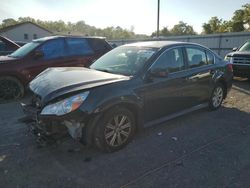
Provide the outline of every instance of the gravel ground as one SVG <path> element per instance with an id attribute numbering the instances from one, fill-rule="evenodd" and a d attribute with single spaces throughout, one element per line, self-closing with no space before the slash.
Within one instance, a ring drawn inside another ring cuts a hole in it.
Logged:
<path id="1" fill-rule="evenodd" d="M 148 128 L 137 134 L 135 140 L 122 150 L 111 154 L 105 154 L 92 149 L 88 149 L 68 138 L 59 145 L 54 145 L 44 148 L 37 148 L 33 137 L 28 131 L 25 125 L 16 121 L 23 115 L 18 102 L 9 103 L 0 105 L 0 187 L 6 188 L 11 187 L 39 188 L 44 187 L 136 187 L 240 187 L 250 187 L 250 80 L 235 79 L 233 88 L 220 109 L 209 113 L 206 109 L 200 110 L 156 126 Z"/>

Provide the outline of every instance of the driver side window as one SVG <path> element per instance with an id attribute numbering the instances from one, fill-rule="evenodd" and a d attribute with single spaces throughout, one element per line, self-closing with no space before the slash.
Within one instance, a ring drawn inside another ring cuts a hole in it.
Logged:
<path id="1" fill-rule="evenodd" d="M 153 66 L 154 69 L 159 69 L 168 70 L 169 73 L 172 73 L 180 71 L 184 69 L 185 67 L 183 57 L 182 49 L 180 48 L 175 48 L 173 49 L 167 50 L 161 54 L 159 58 L 156 61 Z"/>

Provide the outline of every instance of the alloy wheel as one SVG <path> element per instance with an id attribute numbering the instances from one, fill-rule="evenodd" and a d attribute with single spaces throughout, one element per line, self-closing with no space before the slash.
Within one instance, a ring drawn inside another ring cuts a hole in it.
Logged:
<path id="1" fill-rule="evenodd" d="M 132 125 L 132 123 L 129 117 L 125 115 L 116 115 L 109 120 L 105 127 L 104 131 L 105 139 L 108 145 L 115 147 L 120 146 L 127 141 L 131 133 Z"/>
<path id="2" fill-rule="evenodd" d="M 219 87 L 216 87 L 213 93 L 212 102 L 212 103 L 215 108 L 219 107 L 223 99 L 223 88 Z"/>

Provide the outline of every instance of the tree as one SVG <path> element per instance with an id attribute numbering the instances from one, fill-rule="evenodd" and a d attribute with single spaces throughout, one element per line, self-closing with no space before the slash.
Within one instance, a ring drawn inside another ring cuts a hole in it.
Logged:
<path id="1" fill-rule="evenodd" d="M 234 13 L 234 16 L 232 17 L 231 28 L 232 26 L 232 30 L 233 32 L 237 32 L 244 31 L 245 30 L 244 25 L 244 18 L 245 14 L 244 10 L 240 9 L 238 11 L 237 9 Z"/>
<path id="2" fill-rule="evenodd" d="M 203 33 L 206 34 L 218 33 L 223 32 L 227 29 L 224 28 L 223 30 L 223 23 L 227 23 L 222 21 L 224 20 L 218 18 L 218 17 L 215 16 L 211 18 L 208 22 L 209 23 L 204 23 L 202 27 L 203 27 Z"/>
<path id="3" fill-rule="evenodd" d="M 209 21 L 209 23 L 213 32 L 216 33 L 217 33 L 221 30 L 220 29 L 222 23 L 222 19 L 219 19 L 219 18 L 215 16 L 216 17 L 212 17 Z"/>
<path id="4" fill-rule="evenodd" d="M 242 9 L 236 10 L 233 15 L 232 19 L 228 21 L 222 21 L 224 20 L 217 18 L 219 17 L 213 17 L 207 22 L 209 23 L 204 23 L 202 27 L 203 27 L 203 33 L 206 34 L 216 33 L 229 32 L 233 32 L 250 31 L 250 4 L 246 4 L 242 6 Z"/>
<path id="5" fill-rule="evenodd" d="M 163 29 L 159 31 L 159 36 L 163 36 L 167 37 L 165 36 L 180 35 L 195 35 L 196 33 L 193 28 L 193 27 L 182 21 L 181 20 L 178 24 L 174 25 L 174 27 L 170 30 L 169 31 L 168 27 L 164 27 Z M 156 35 L 156 31 L 151 34 L 151 37 L 155 37 Z"/>
<path id="6" fill-rule="evenodd" d="M 228 32 L 232 32 L 233 31 L 232 26 L 232 21 L 223 21 L 220 26 L 219 31 L 221 33 Z"/>
<path id="7" fill-rule="evenodd" d="M 163 29 L 159 31 L 159 36 L 171 36 L 171 33 L 168 29 L 168 27 L 164 27 Z M 152 33 L 151 36 L 151 37 L 155 37 L 156 35 L 156 31 Z"/>
<path id="8" fill-rule="evenodd" d="M 203 27 L 203 32 L 201 33 L 206 34 L 212 34 L 213 32 L 213 31 L 210 24 L 209 23 L 205 23 L 201 26 Z"/>
<path id="9" fill-rule="evenodd" d="M 2 22 L 1 26 L 2 28 L 17 24 L 18 22 L 15 20 L 11 18 L 7 18 L 9 19 L 4 19 Z"/>
<path id="10" fill-rule="evenodd" d="M 169 28 L 165 27 L 160 31 L 160 35 L 163 36 L 170 36 L 171 34 L 171 32 L 167 29 Z"/>
<path id="11" fill-rule="evenodd" d="M 171 33 L 174 35 L 194 35 L 196 34 L 192 26 L 188 25 L 189 24 L 182 22 L 184 21 L 180 21 L 177 25 L 173 25 L 175 26 L 171 29 Z"/>
<path id="12" fill-rule="evenodd" d="M 248 31 L 250 31 L 250 4 L 246 4 L 241 7 L 243 7 L 244 15 L 243 20 L 244 18 L 244 23 L 246 26 Z"/>
<path id="13" fill-rule="evenodd" d="M 19 23 L 26 22 L 31 22 L 36 23 L 36 20 L 34 18 L 28 17 L 19 17 L 18 20 Z"/>
<path id="14" fill-rule="evenodd" d="M 121 28 L 120 26 L 114 27 L 108 27 L 104 29 L 97 28 L 93 26 L 91 26 L 87 24 L 83 21 L 82 20 L 75 23 L 67 22 L 66 24 L 65 22 L 61 20 L 57 21 L 48 21 L 36 20 L 30 17 L 19 17 L 17 21 L 11 18 L 6 19 L 2 21 L 2 24 L 0 24 L 0 28 L 5 27 L 19 23 L 26 22 L 32 22 L 41 26 L 55 33 L 56 34 L 67 34 L 78 35 L 99 36 L 103 36 L 107 38 L 108 39 L 119 39 L 140 38 L 147 38 L 147 36 L 145 35 L 138 35 L 133 32 L 135 26 L 131 26 L 130 30 Z"/>

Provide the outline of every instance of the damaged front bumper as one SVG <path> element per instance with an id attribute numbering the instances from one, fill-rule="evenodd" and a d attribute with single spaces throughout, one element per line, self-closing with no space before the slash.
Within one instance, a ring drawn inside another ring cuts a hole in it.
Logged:
<path id="1" fill-rule="evenodd" d="M 87 116 L 82 112 L 78 110 L 75 111 L 63 116 L 47 115 L 40 115 L 40 110 L 31 105 L 29 105 L 21 103 L 21 104 L 23 111 L 26 116 L 25 117 L 21 119 L 21 121 L 26 123 L 30 128 L 35 135 L 38 136 L 38 142 L 45 141 L 57 140 L 67 135 L 67 132 L 74 139 L 78 141 L 82 140 L 84 135 L 83 131 L 87 123 Z"/>

